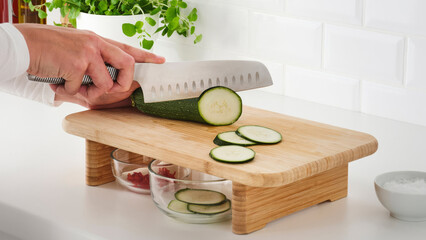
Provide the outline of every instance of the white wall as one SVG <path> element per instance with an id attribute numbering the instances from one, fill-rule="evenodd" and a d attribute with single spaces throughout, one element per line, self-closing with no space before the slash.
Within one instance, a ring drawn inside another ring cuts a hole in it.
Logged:
<path id="1" fill-rule="evenodd" d="M 157 42 L 154 51 L 166 57 L 168 61 L 221 59 L 246 59 L 263 61 L 273 75 L 274 85 L 263 90 L 273 93 L 281 94 L 333 106 L 426 126 L 426 53 L 426 1 L 422 0 L 187 0 L 191 6 L 197 7 L 199 14 L 197 30 L 203 34 L 203 41 L 195 46 L 192 43 L 193 39 L 186 39 L 178 37 L 162 38 Z"/>
<path id="2" fill-rule="evenodd" d="M 203 40 L 199 45 L 193 46 L 192 39 L 183 39 L 178 37 L 162 38 L 156 45 L 155 52 L 164 55 L 170 61 L 213 59 L 255 59 L 265 63 L 273 75 L 274 85 L 264 90 L 320 103 L 426 126 L 426 65 L 426 36 L 426 1 L 422 0 L 207 0 L 189 0 L 191 6 L 196 6 L 199 13 L 198 29 L 203 35 Z"/>

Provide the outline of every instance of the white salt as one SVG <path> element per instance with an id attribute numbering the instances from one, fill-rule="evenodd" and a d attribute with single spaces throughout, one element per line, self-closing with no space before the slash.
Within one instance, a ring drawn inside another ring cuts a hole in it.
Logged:
<path id="1" fill-rule="evenodd" d="M 420 178 L 400 178 L 400 179 L 388 181 L 383 184 L 383 188 L 387 189 L 388 190 L 397 192 L 401 193 L 418 194 L 426 194 L 426 179 Z"/>

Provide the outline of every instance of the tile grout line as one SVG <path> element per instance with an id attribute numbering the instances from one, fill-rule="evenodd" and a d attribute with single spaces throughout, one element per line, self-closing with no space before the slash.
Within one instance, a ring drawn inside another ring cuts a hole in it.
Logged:
<path id="1" fill-rule="evenodd" d="M 357 107 L 358 108 L 358 112 L 362 112 L 362 107 L 363 103 L 362 105 L 363 100 L 362 97 L 362 89 L 363 83 L 364 83 L 362 79 L 361 78 L 357 80 L 359 80 L 358 98 Z"/>
<path id="2" fill-rule="evenodd" d="M 360 5 L 361 3 L 361 24 L 364 28 L 365 24 L 366 8 L 366 0 L 361 0 Z"/>
<path id="3" fill-rule="evenodd" d="M 404 40 L 403 56 L 402 69 L 402 83 L 403 87 L 407 87 L 407 71 L 408 53 L 408 37 L 406 36 L 405 35 Z"/>
<path id="4" fill-rule="evenodd" d="M 322 25 L 322 29 L 321 44 L 321 64 L 320 69 L 323 71 L 325 71 L 325 27 L 326 29 L 325 24 L 323 21 Z"/>

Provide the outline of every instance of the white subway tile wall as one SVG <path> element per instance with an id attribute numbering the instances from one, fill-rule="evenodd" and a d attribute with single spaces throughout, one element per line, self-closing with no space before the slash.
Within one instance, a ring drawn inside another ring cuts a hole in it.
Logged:
<path id="1" fill-rule="evenodd" d="M 285 73 L 285 94 L 292 97 L 301 98 L 311 101 L 334 106 L 351 110 L 359 110 L 359 80 L 319 71 L 314 71 L 299 67 L 287 66 Z"/>
<path id="2" fill-rule="evenodd" d="M 276 16 L 260 13 L 253 13 L 250 17 L 250 33 L 249 37 L 250 43 L 250 49 L 249 53 L 255 57 L 259 58 L 263 58 L 289 64 L 303 65 L 312 68 L 320 68 L 321 64 L 322 25 L 323 23 Z"/>
<path id="3" fill-rule="evenodd" d="M 326 25 L 325 30 L 324 63 L 325 70 L 338 72 L 368 79 L 378 80 L 387 83 L 396 83 L 402 85 L 403 75 L 403 63 L 404 41 L 403 37 L 357 29 L 352 29 L 340 26 Z"/>
<path id="4" fill-rule="evenodd" d="M 426 8 L 426 1 L 422 0 L 365 0 L 366 7 L 365 8 L 365 22 L 366 26 L 383 30 L 388 30 L 394 32 L 402 32 L 410 34 L 426 34 L 426 16 L 425 12 Z"/>
<path id="5" fill-rule="evenodd" d="M 286 5 L 286 13 L 296 16 L 301 16 L 313 19 L 335 21 L 335 22 L 362 25 L 362 0 L 287 0 Z"/>
<path id="6" fill-rule="evenodd" d="M 197 31 L 203 34 L 203 41 L 196 45 L 192 44 L 193 38 L 187 39 L 176 37 L 159 39 L 153 51 L 164 56 L 170 61 L 222 59 L 254 59 L 264 62 L 269 69 L 274 81 L 274 86 L 263 89 L 272 94 L 281 94 L 346 109 L 426 126 L 426 53 L 426 0 L 207 0 L 188 0 L 189 6 L 197 7 L 199 15 L 197 23 Z"/>
<path id="7" fill-rule="evenodd" d="M 407 63 L 406 84 L 408 88 L 416 88 L 421 90 L 426 91 L 426 38 L 413 37 L 408 39 Z"/>

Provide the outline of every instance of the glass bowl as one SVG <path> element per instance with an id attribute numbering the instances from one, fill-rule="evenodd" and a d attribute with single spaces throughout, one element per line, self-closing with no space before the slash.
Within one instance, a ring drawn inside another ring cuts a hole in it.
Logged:
<path id="1" fill-rule="evenodd" d="M 168 216 L 177 220 L 189 223 L 211 223 L 224 221 L 231 218 L 231 212 L 230 201 L 232 194 L 232 181 L 220 178 L 207 174 L 187 168 L 168 163 L 158 160 L 154 160 L 149 165 L 151 195 L 154 202 L 159 209 Z M 211 205 L 206 205 L 206 202 L 196 204 L 192 201 L 178 199 L 176 193 L 187 190 L 191 191 L 223 196 L 223 202 L 208 203 Z M 171 205 L 178 202 L 179 208 L 179 212 Z M 219 211 L 210 211 L 226 205 L 227 206 Z M 193 209 L 203 209 L 202 211 L 196 210 L 195 213 Z"/>
<path id="2" fill-rule="evenodd" d="M 148 164 L 154 159 L 148 157 L 137 154 L 120 149 L 116 149 L 111 152 L 112 163 L 112 171 L 115 177 L 117 182 L 121 185 L 132 191 L 137 193 L 148 194 L 150 193 Z"/>

